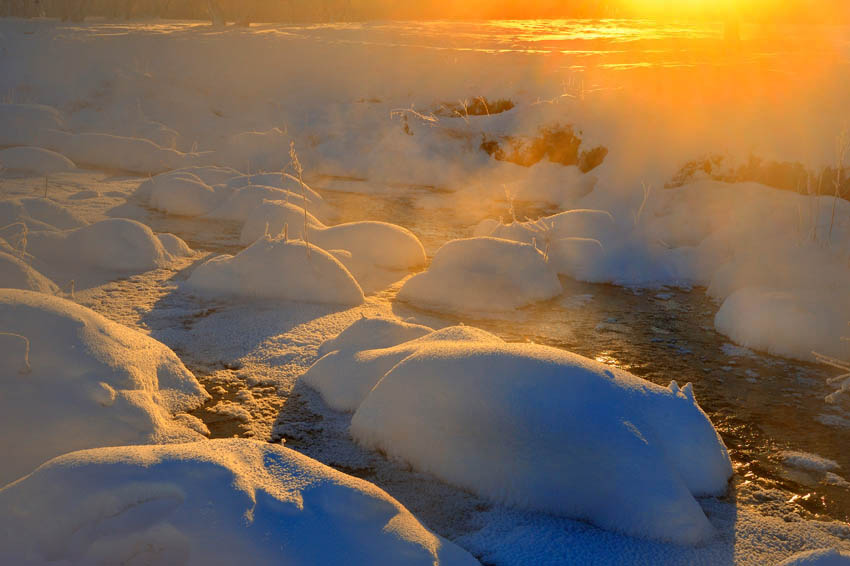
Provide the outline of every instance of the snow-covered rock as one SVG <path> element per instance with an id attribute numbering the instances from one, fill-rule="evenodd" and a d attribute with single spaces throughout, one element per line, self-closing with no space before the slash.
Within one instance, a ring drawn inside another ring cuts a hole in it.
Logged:
<path id="1" fill-rule="evenodd" d="M 319 353 L 322 357 L 302 375 L 301 379 L 309 386 L 320 393 L 328 406 L 336 410 L 352 412 L 356 410 L 382 376 L 397 363 L 417 350 L 423 342 L 454 340 L 484 339 L 482 330 L 460 327 L 435 333 L 428 327 L 393 320 L 364 318 L 354 323 L 335 338 L 325 342 L 320 348 Z"/>
<path id="2" fill-rule="evenodd" d="M 135 193 L 139 196 L 146 197 L 147 203 L 150 207 L 173 215 L 194 217 L 203 215 L 211 211 L 222 199 L 211 186 L 205 183 L 193 173 L 180 171 L 162 174 L 145 181 Z"/>
<path id="3" fill-rule="evenodd" d="M 304 224 L 306 220 L 308 231 L 308 238 L 311 238 L 315 231 L 326 227 L 308 211 L 305 216 L 304 208 L 283 200 L 264 200 L 253 209 L 244 223 L 240 236 L 240 243 L 247 246 L 266 235 L 276 236 L 282 234 L 285 228 L 290 236 L 303 238 Z"/>
<path id="4" fill-rule="evenodd" d="M 376 564 L 450 566 L 478 564 L 467 552 L 427 530 L 408 510 L 378 487 L 334 470 L 285 447 L 248 440 L 229 439 L 205 441 L 181 445 L 104 448 L 71 453 L 52 460 L 27 477 L 0 490 L 0 546 L 10 559 L 56 561 L 73 564 L 133 563 L 197 566 L 248 562 L 253 565 Z"/>
<path id="5" fill-rule="evenodd" d="M 850 552 L 833 549 L 820 549 L 818 550 L 806 551 L 798 553 L 781 562 L 778 566 L 850 566 Z"/>
<path id="6" fill-rule="evenodd" d="M 127 219 L 109 219 L 72 230 L 53 232 L 46 231 L 29 233 L 27 250 L 38 259 L 49 265 L 69 265 L 84 266 L 114 273 L 137 273 L 171 265 L 175 259 L 148 226 L 136 221 Z M 169 246 L 183 248 L 172 241 Z"/>
<path id="7" fill-rule="evenodd" d="M 49 458 L 74 450 L 95 447 L 198 439 L 204 427 L 198 420 L 183 413 L 201 405 L 209 397 L 203 388 L 169 348 L 146 335 L 113 322 L 80 305 L 51 295 L 3 288 L 0 293 L 0 340 L 0 418 L 0 425 L 6 433 L 0 436 L 0 449 L 5 456 L 0 461 L 0 486 L 24 475 Z"/>
<path id="8" fill-rule="evenodd" d="M 36 145 L 41 131 L 64 128 L 64 121 L 60 113 L 54 108 L 49 106 L 33 104 L 0 104 L 0 146 Z"/>
<path id="9" fill-rule="evenodd" d="M 814 352 L 842 359 L 850 359 L 850 343 L 841 339 L 848 334 L 848 322 L 850 318 L 850 299 L 844 289 L 832 292 L 804 290 L 799 289 L 782 291 L 769 288 L 755 287 L 745 287 L 734 292 L 724 301 L 715 317 L 715 326 L 718 331 L 743 346 L 781 356 L 808 361 L 814 361 Z"/>
<path id="10" fill-rule="evenodd" d="M 354 278 L 340 262 L 326 251 L 298 240 L 264 237 L 235 256 L 224 255 L 213 258 L 197 268 L 187 281 L 187 288 L 204 294 L 245 297 L 251 299 L 273 299 L 358 306 L 364 299 L 362 290 Z"/>
<path id="11" fill-rule="evenodd" d="M 41 176 L 70 171 L 76 168 L 73 162 L 61 154 L 46 149 L 35 147 L 13 147 L 0 151 L 0 167 L 8 171 Z"/>
<path id="12" fill-rule="evenodd" d="M 259 186 L 272 187 L 288 191 L 299 195 L 304 194 L 308 201 L 319 201 L 323 198 L 305 182 L 299 181 L 297 177 L 287 173 L 261 173 L 257 174 L 235 176 L 230 178 L 225 182 L 225 186 L 230 189 L 236 189 L 254 185 Z"/>
<path id="13" fill-rule="evenodd" d="M 170 233 L 161 233 L 156 235 L 166 252 L 174 257 L 188 257 L 194 254 L 194 251 L 182 239 L 175 235 Z"/>
<path id="14" fill-rule="evenodd" d="M 149 140 L 140 138 L 133 138 L 101 133 L 82 133 L 74 134 L 51 129 L 40 136 L 40 145 L 61 153 L 80 166 L 142 174 L 154 174 L 185 166 L 192 156 L 173 149 L 161 147 Z"/>
<path id="15" fill-rule="evenodd" d="M 243 226 L 240 238 L 241 243 L 247 245 L 266 235 L 276 236 L 282 234 L 285 228 L 290 237 L 305 239 L 305 221 L 307 230 L 306 241 L 334 254 L 346 266 L 362 285 L 379 270 L 406 272 L 426 264 L 426 256 L 423 246 L 415 235 L 403 227 L 383 222 L 361 221 L 328 227 L 304 209 L 283 201 L 265 201 L 254 209 Z M 397 274 L 392 280 L 400 279 L 402 274 Z"/>
<path id="16" fill-rule="evenodd" d="M 28 197 L 18 199 L 0 200 L 0 226 L 6 226 L 18 222 L 25 223 L 30 230 L 68 230 L 85 226 L 85 222 L 66 207 L 48 199 Z"/>
<path id="17" fill-rule="evenodd" d="M 272 187 L 256 185 L 248 185 L 234 190 L 215 208 L 205 216 L 211 218 L 244 222 L 248 220 L 256 209 L 266 201 L 277 201 L 288 202 L 303 209 L 305 205 L 309 213 L 319 218 L 325 217 L 329 211 L 329 207 L 323 200 L 311 198 L 308 194 L 306 198 L 300 194 L 283 189 Z"/>
<path id="18" fill-rule="evenodd" d="M 714 531 L 694 496 L 723 494 L 732 471 L 728 453 L 709 420 L 696 403 L 690 385 L 680 389 L 675 382 L 665 389 L 628 373 L 559 349 L 527 344 L 505 344 L 494 337 L 479 341 L 429 341 L 426 335 L 408 356 L 401 355 L 393 364 L 375 365 L 374 386 L 352 418 L 351 433 L 366 448 L 378 449 L 417 468 L 502 503 L 587 520 L 599 526 L 631 535 L 685 544 L 705 542 Z M 394 347 L 402 350 L 418 341 Z"/>
<path id="19" fill-rule="evenodd" d="M 28 290 L 37 292 L 53 294 L 59 290 L 55 283 L 37 271 L 32 267 L 18 257 L 4 251 L 0 251 L 0 288 L 7 288 Z"/>
<path id="20" fill-rule="evenodd" d="M 483 237 L 450 241 L 438 250 L 429 269 L 407 280 L 398 295 L 398 299 L 424 307 L 463 312 L 487 312 L 511 310 L 536 302 L 553 298 L 563 291 L 556 274 L 546 262 L 543 254 L 532 245 L 496 238 Z"/>

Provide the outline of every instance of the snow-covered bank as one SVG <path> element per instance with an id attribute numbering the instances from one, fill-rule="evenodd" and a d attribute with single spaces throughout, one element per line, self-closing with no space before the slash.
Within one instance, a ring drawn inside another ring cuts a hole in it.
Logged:
<path id="1" fill-rule="evenodd" d="M 23 479 L 0 490 L 0 559 L 7 563 L 36 564 L 59 561 L 74 564 L 111 563 L 137 563 L 202 566 L 243 562 L 260 565 L 286 564 L 301 565 L 326 564 L 472 565 L 478 562 L 457 546 L 425 529 L 403 506 L 374 485 L 343 474 L 281 446 L 246 440 L 215 440 L 182 445 L 108 448 L 71 453 L 51 461 Z"/>
<path id="2" fill-rule="evenodd" d="M 4 484 L 25 474 L 52 457 L 77 449 L 114 445 L 185 441 L 201 438 L 206 426 L 185 413 L 199 406 L 209 397 L 204 389 L 169 348 L 145 335 L 110 321 L 95 312 L 63 299 L 39 293 L 5 289 L 0 292 L 0 352 L 4 361 L 2 369 L 3 388 L 0 397 L 0 421 L 5 432 L 0 439 L 0 447 L 6 456 L 0 465 L 0 484 Z"/>

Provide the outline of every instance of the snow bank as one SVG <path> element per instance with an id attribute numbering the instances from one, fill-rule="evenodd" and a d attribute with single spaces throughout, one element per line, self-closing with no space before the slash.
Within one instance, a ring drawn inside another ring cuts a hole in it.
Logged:
<path id="1" fill-rule="evenodd" d="M 52 460 L 27 477 L 0 490 L 0 545 L 8 555 L 31 560 L 69 561 L 74 564 L 115 563 L 164 564 L 192 566 L 239 563 L 304 565 L 323 564 L 473 565 L 478 563 L 463 550 L 429 531 L 397 501 L 372 484 L 340 473 L 286 447 L 253 441 L 232 439 L 197 442 L 182 445 L 105 448 L 76 452 Z"/>
<path id="2" fill-rule="evenodd" d="M 6 226 L 18 222 L 22 222 L 27 225 L 30 230 L 68 230 L 85 226 L 85 222 L 79 217 L 67 208 L 49 199 L 28 197 L 18 199 L 0 200 L 0 226 Z"/>
<path id="3" fill-rule="evenodd" d="M 414 276 L 405 283 L 398 295 L 399 299 L 424 307 L 457 311 L 493 312 L 510 310 L 558 296 L 563 290 L 556 274 L 546 262 L 542 253 L 533 246 L 496 238 L 471 238 L 451 241 L 438 250 L 428 271 Z"/>
<path id="4" fill-rule="evenodd" d="M 850 566 L 850 552 L 844 552 L 834 549 L 822 549 L 810 551 L 801 552 L 781 562 L 778 566 Z"/>
<path id="5" fill-rule="evenodd" d="M 38 175 L 46 175 L 69 171 L 76 168 L 73 162 L 61 154 L 45 149 L 34 147 L 14 147 L 0 151 L 0 166 L 8 171 Z"/>
<path id="6" fill-rule="evenodd" d="M 40 133 L 48 130 L 61 129 L 65 126 L 61 114 L 54 108 L 45 105 L 29 104 L 0 104 L 0 142 L 0 146 L 20 146 L 37 145 Z"/>
<path id="7" fill-rule="evenodd" d="M 29 265 L 17 257 L 0 250 L 0 288 L 20 289 L 51 294 L 58 292 L 58 288 L 55 283 L 34 269 Z"/>
<path id="8" fill-rule="evenodd" d="M 0 438 L 0 449 L 5 456 L 0 462 L 0 485 L 18 478 L 49 458 L 77 449 L 140 443 L 193 440 L 201 437 L 198 431 L 204 428 L 200 421 L 182 413 L 200 406 L 209 395 L 169 348 L 145 335 L 113 322 L 86 308 L 55 296 L 18 290 L 2 289 L 0 293 L 0 331 L 8 334 L 0 337 L 0 356 L 4 361 L 0 370 L 0 422 L 5 433 Z"/>
<path id="9" fill-rule="evenodd" d="M 848 334 L 848 321 L 850 317 L 850 300 L 845 291 L 831 292 L 803 290 L 778 291 L 770 288 L 746 287 L 731 294 L 723 303 L 715 317 L 715 326 L 718 331 L 743 346 L 781 356 L 808 361 L 812 360 L 814 351 L 833 357 L 847 359 L 850 355 L 850 345 L 841 338 Z"/>
<path id="10" fill-rule="evenodd" d="M 137 273 L 171 265 L 175 257 L 165 249 L 161 241 L 148 226 L 136 221 L 127 219 L 109 219 L 72 230 L 57 232 L 33 232 L 28 235 L 28 252 L 49 265 L 64 265 L 85 266 L 115 273 Z M 183 247 L 172 241 L 171 246 Z"/>
<path id="11" fill-rule="evenodd" d="M 326 251 L 298 240 L 273 239 L 265 236 L 235 256 L 226 255 L 215 257 L 197 268 L 187 281 L 187 288 L 206 294 L 237 296 L 254 299 L 273 299 L 358 306 L 364 299 L 362 290 L 354 278 L 342 264 Z"/>
<path id="12" fill-rule="evenodd" d="M 124 137 L 101 133 L 81 133 L 75 134 L 51 130 L 40 135 L 40 145 L 61 153 L 79 165 L 102 169 L 142 174 L 154 174 L 184 166 L 193 157 L 189 154 L 185 154 L 173 149 L 163 148 L 148 139 Z"/>
<path id="13" fill-rule="evenodd" d="M 690 386 L 662 388 L 625 372 L 561 350 L 529 344 L 505 344 L 492 339 L 485 342 L 437 342 L 423 347 L 387 371 L 360 406 L 352 419 L 351 433 L 360 443 L 492 499 L 517 506 L 588 520 L 602 527 L 627 534 L 685 544 L 701 543 L 712 537 L 713 529 L 694 496 L 723 494 L 733 470 L 725 447 L 708 419 L 696 403 Z"/>

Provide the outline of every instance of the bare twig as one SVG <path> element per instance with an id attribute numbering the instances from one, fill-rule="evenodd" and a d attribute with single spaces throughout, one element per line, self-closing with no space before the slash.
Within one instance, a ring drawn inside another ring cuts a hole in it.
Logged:
<path id="1" fill-rule="evenodd" d="M 22 335 L 16 333 L 4 332 L 0 332 L 0 335 L 4 336 L 8 336 L 17 338 L 23 341 L 25 346 L 24 355 L 24 364 L 22 368 L 19 372 L 20 374 L 25 375 L 31 373 L 32 369 L 29 361 L 30 343 L 29 339 Z"/>

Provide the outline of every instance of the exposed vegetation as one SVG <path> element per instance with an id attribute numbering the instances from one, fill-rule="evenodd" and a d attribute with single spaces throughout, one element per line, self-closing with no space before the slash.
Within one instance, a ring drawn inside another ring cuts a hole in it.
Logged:
<path id="1" fill-rule="evenodd" d="M 583 172 L 591 171 L 603 162 L 608 152 L 607 148 L 601 146 L 585 149 L 581 149 L 582 141 L 580 133 L 576 134 L 571 126 L 554 125 L 540 128 L 536 137 L 516 136 L 502 136 L 495 138 L 483 136 L 480 148 L 498 160 L 510 162 L 529 167 L 545 159 L 563 165 L 576 165 Z"/>

